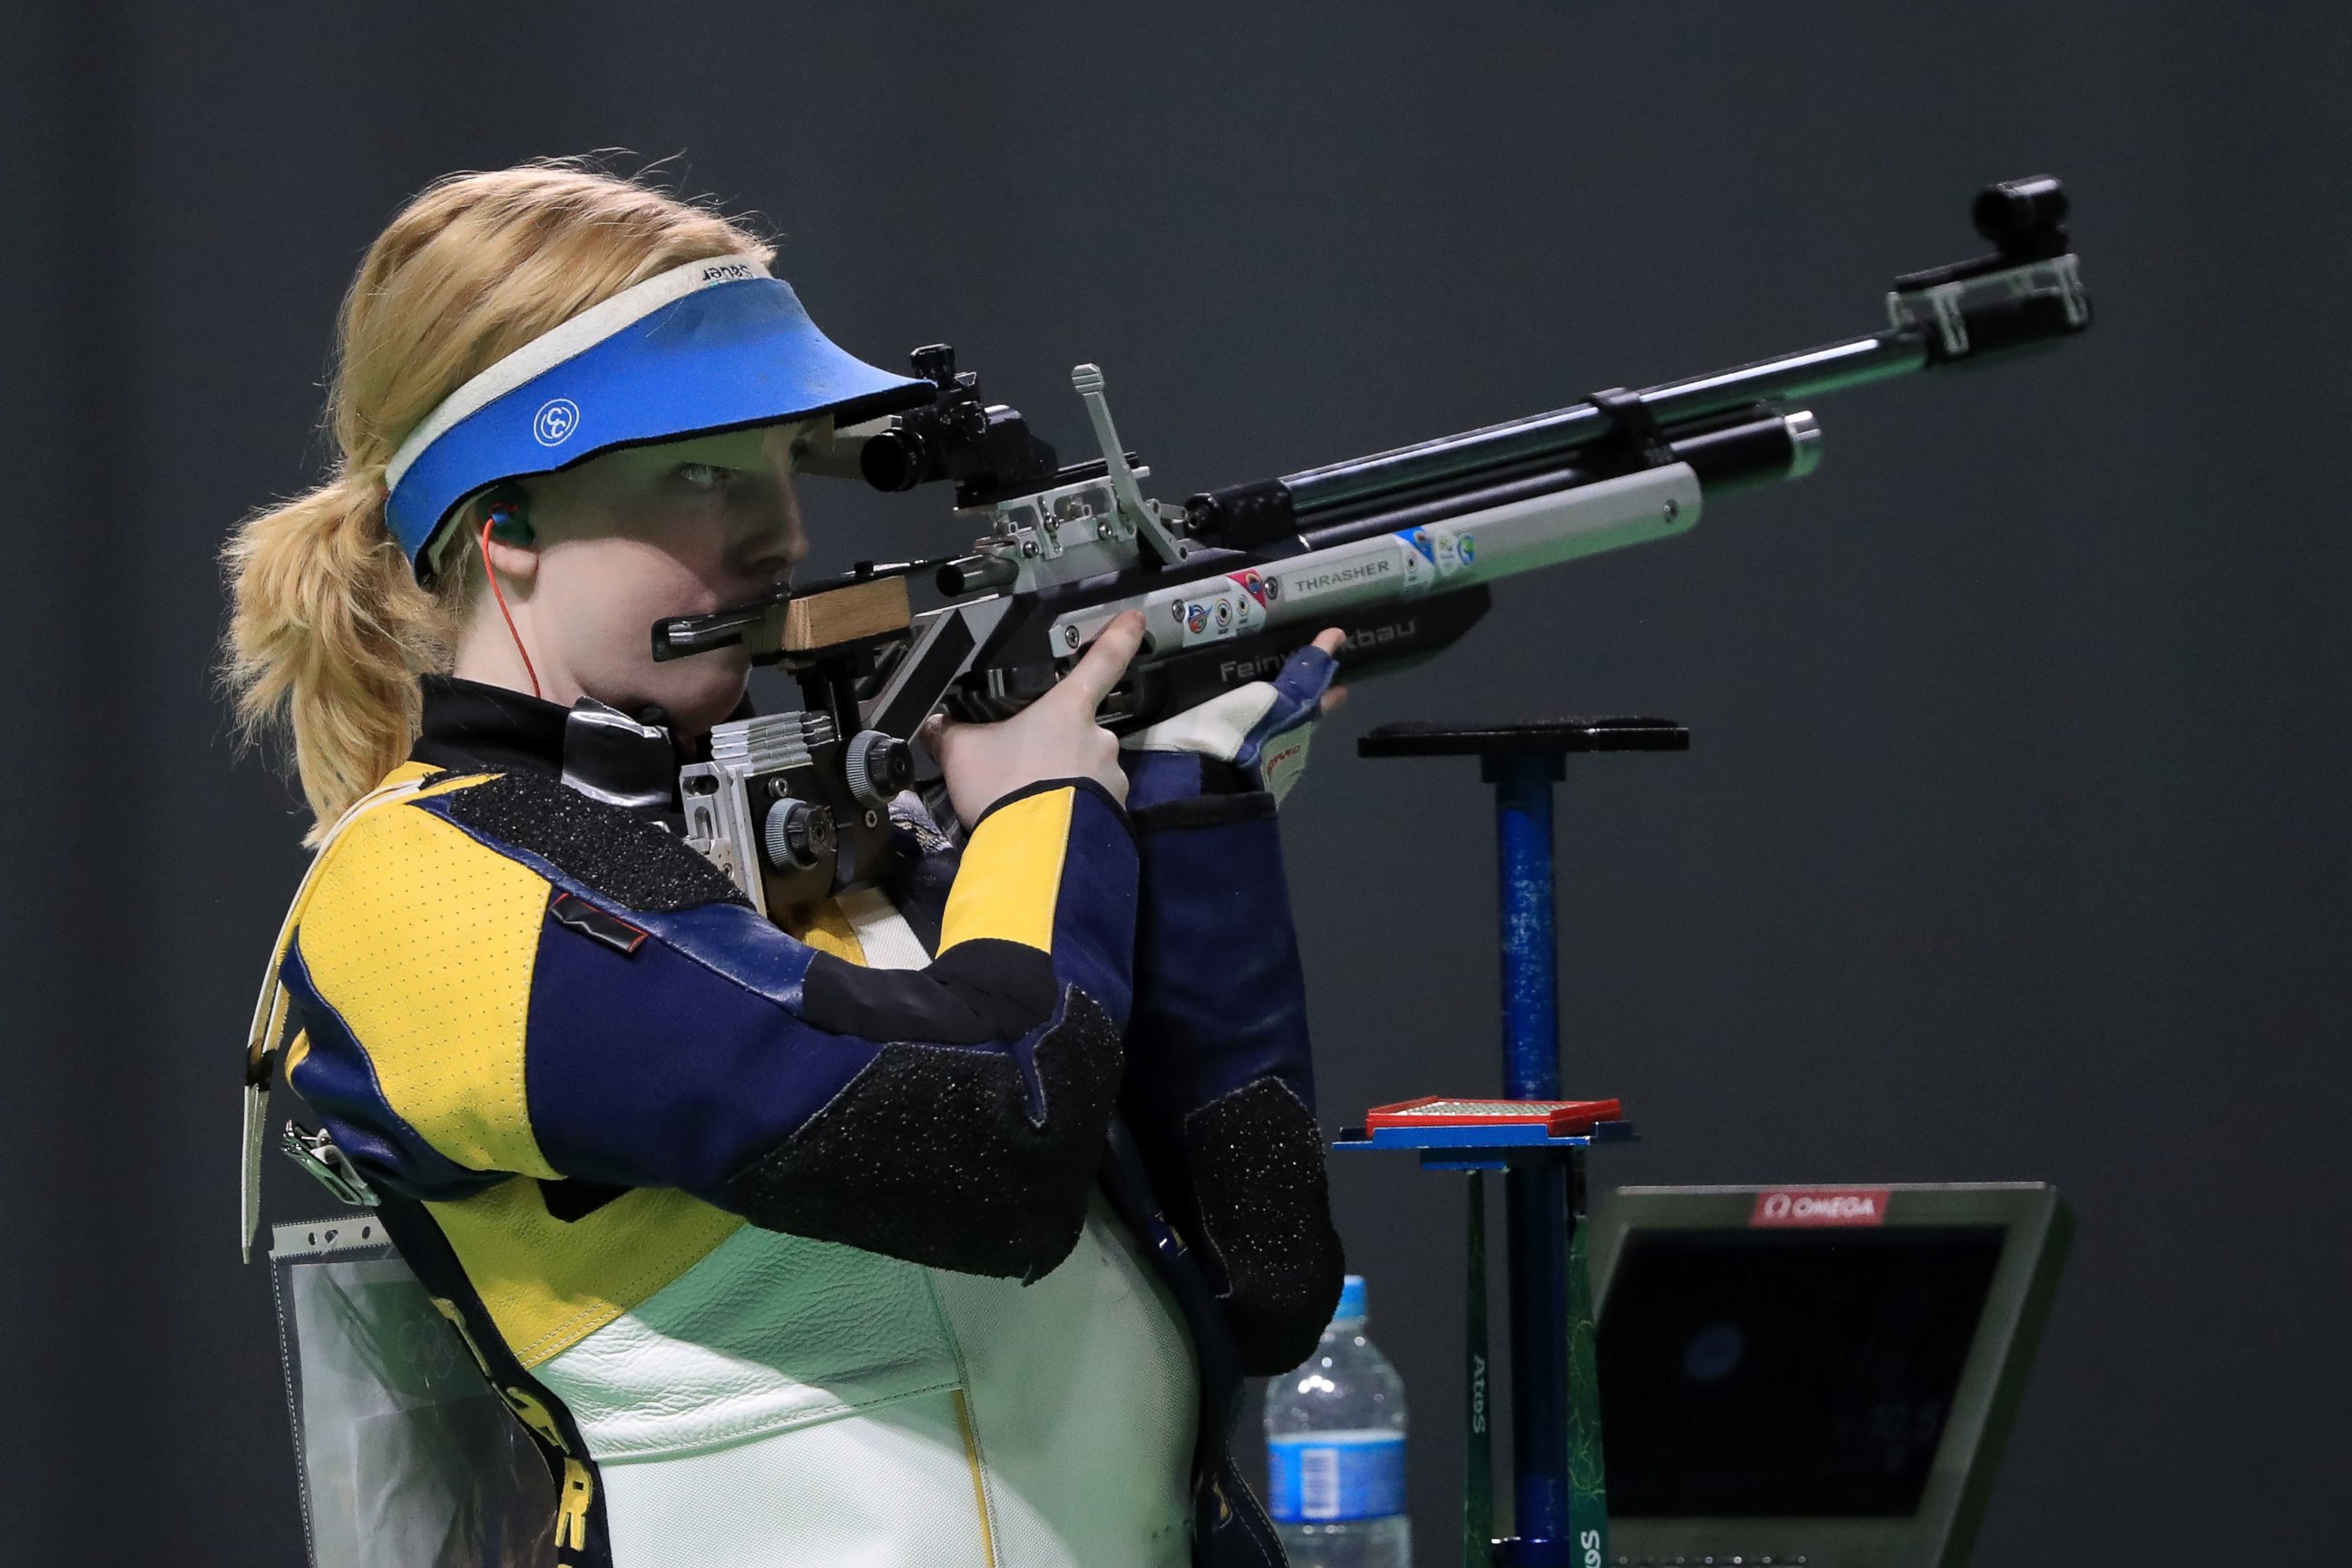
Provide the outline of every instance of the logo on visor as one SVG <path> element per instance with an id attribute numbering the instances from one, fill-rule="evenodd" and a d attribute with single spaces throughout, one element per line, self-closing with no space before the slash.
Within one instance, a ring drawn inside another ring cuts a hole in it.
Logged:
<path id="1" fill-rule="evenodd" d="M 575 431 L 582 416 L 578 405 L 568 399 L 557 398 L 548 402 L 538 410 L 533 422 L 533 435 L 541 446 L 557 447 L 567 441 Z"/>

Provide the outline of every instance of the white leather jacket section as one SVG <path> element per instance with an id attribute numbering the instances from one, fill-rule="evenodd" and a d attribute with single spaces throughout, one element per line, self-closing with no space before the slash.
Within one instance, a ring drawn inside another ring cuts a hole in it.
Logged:
<path id="1" fill-rule="evenodd" d="M 804 1563 L 879 1568 L 1181 1568 L 1188 1563 L 1189 1474 L 1197 1417 L 1197 1365 L 1177 1307 L 1122 1224 L 1097 1194 L 1073 1256 L 1034 1284 L 940 1271 L 859 1249 L 746 1226 L 646 1302 L 538 1368 L 535 1375 L 568 1406 L 600 1470 L 616 1568 L 754 1568 Z M 894 911 L 859 910 L 857 925 L 870 961 L 920 963 L 924 950 Z"/>

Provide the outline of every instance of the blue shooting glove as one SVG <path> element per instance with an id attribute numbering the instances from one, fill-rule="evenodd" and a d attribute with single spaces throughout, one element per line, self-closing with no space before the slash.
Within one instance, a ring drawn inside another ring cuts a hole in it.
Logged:
<path id="1" fill-rule="evenodd" d="M 1129 775 L 1129 811 L 1197 795 L 1265 791 L 1279 804 L 1303 775 L 1313 728 L 1339 668 L 1332 656 L 1311 645 L 1293 653 L 1272 680 L 1247 683 L 1123 739 L 1121 762 Z"/>

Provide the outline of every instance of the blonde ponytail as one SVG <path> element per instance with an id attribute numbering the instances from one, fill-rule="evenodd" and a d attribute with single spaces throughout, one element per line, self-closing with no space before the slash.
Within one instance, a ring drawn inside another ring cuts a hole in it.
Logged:
<path id="1" fill-rule="evenodd" d="M 421 586 L 384 524 L 383 469 L 400 443 L 443 399 L 488 365 L 589 307 L 666 269 L 718 255 L 772 256 L 757 237 L 711 209 L 569 159 L 445 178 L 410 202 L 370 247 L 344 303 L 327 421 L 340 451 L 334 478 L 315 490 L 246 519 L 223 551 L 234 609 L 221 666 L 245 742 L 283 730 L 318 833 L 408 754 L 419 728 L 418 675 L 447 670 L 458 622 L 479 573 L 454 555 L 436 591 Z"/>
<path id="2" fill-rule="evenodd" d="M 296 772 L 319 826 L 331 822 L 404 758 L 417 731 L 419 674 L 448 666 L 448 618 L 416 578 L 383 523 L 383 489 L 373 476 L 344 476 L 244 522 L 225 551 L 235 604 L 225 662 L 242 735 L 250 742 L 282 722 L 290 731 Z"/>

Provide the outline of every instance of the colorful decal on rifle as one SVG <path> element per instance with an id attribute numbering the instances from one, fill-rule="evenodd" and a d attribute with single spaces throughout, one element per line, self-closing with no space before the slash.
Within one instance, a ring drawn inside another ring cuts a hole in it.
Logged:
<path id="1" fill-rule="evenodd" d="M 1423 527 L 1400 531 L 1398 537 L 1402 538 L 1427 560 L 1433 563 L 1436 560 L 1436 552 L 1429 531 Z"/>
<path id="2" fill-rule="evenodd" d="M 1475 555 L 1475 535 L 1441 525 L 1412 531 L 1410 541 L 1435 567 L 1440 579 L 1450 577 L 1472 564 Z"/>
<path id="3" fill-rule="evenodd" d="M 1256 603 L 1263 606 L 1279 595 L 1278 581 L 1265 576 L 1255 569 L 1229 574 L 1230 579 L 1246 591 Z"/>
<path id="4" fill-rule="evenodd" d="M 1179 647 L 1228 640 L 1260 630 L 1266 625 L 1266 613 L 1260 602 L 1239 584 L 1229 580 L 1198 598 L 1180 598 L 1176 607 L 1182 630 Z"/>

